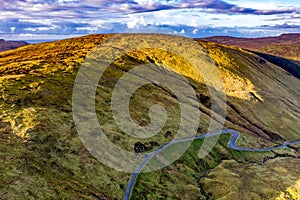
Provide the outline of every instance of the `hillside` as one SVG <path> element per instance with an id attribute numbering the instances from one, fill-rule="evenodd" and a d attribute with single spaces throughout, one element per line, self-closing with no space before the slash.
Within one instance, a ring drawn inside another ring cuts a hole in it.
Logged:
<path id="1" fill-rule="evenodd" d="M 6 41 L 2 39 L 0 39 L 0 52 L 8 50 L 10 50 L 18 48 L 22 46 L 28 45 L 28 43 L 23 41 Z"/>
<path id="2" fill-rule="evenodd" d="M 240 38 L 221 36 L 201 38 L 206 41 L 215 42 L 221 44 L 225 44 L 231 46 L 239 47 L 265 53 L 293 60 L 300 61 L 300 36 L 299 32 L 294 34 L 283 34 L 277 37 L 254 38 Z"/>
<path id="3" fill-rule="evenodd" d="M 90 35 L 82 37 L 25 46 L 17 49 L 0 53 L 0 86 L 2 93 L 0 97 L 0 135 L 1 159 L 0 198 L 7 199 L 33 198 L 54 199 L 122 199 L 131 174 L 115 170 L 98 162 L 82 144 L 74 123 L 72 109 L 72 94 L 74 82 L 79 68 L 91 50 L 114 35 Z M 282 150 L 265 152 L 243 152 L 230 149 L 226 145 L 230 136 L 224 135 L 206 158 L 201 159 L 198 155 L 202 140 L 195 141 L 185 154 L 178 160 L 166 168 L 153 172 L 140 174 L 135 185 L 132 199 L 216 199 L 222 197 L 226 199 L 252 199 L 299 198 L 299 191 L 300 169 L 299 146 L 295 145 Z M 284 142 L 299 139 L 300 131 L 300 80 L 278 66 L 255 54 L 237 48 L 218 45 L 214 43 L 199 41 L 200 45 L 214 62 L 223 80 L 227 99 L 225 128 L 235 129 L 241 133 L 238 144 L 245 147 L 262 147 L 278 145 Z M 114 120 L 109 102 L 115 85 L 122 76 L 137 65 L 152 63 L 160 70 L 169 70 L 184 75 L 195 91 L 198 99 L 197 104 L 201 113 L 197 134 L 202 134 L 207 132 L 213 114 L 211 110 L 212 101 L 208 87 L 201 77 L 197 76 L 194 69 L 179 55 L 159 49 L 136 49 L 117 58 L 106 70 L 97 87 L 95 109 L 103 131 L 113 143 L 128 151 L 134 152 L 136 144 L 143 144 L 148 151 L 169 141 L 174 137 L 180 122 L 180 109 L 177 98 L 169 90 L 156 84 L 148 84 L 138 89 L 130 99 L 130 114 L 136 123 L 145 125 L 151 123 L 147 112 L 152 105 L 158 103 L 164 106 L 168 115 L 166 123 L 161 131 L 155 136 L 143 139 L 128 136 L 120 130 Z M 135 35 L 141 42 L 154 41 L 159 37 L 155 35 Z M 180 48 L 184 38 L 169 36 L 170 41 L 176 41 Z M 116 49 L 123 44 L 115 44 Z"/>

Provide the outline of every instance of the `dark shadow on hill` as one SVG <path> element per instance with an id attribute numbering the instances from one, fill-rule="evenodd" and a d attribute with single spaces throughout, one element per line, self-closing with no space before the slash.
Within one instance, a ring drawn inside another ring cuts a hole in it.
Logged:
<path id="1" fill-rule="evenodd" d="M 280 67 L 286 71 L 290 74 L 294 76 L 299 79 L 300 79 L 300 65 L 299 65 L 294 62 L 287 59 L 281 57 L 268 54 L 254 51 L 248 50 L 249 51 L 259 56 L 276 65 Z"/>

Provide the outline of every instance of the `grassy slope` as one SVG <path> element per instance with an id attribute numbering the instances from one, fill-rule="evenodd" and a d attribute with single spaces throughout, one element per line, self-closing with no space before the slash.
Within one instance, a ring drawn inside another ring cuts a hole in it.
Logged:
<path id="1" fill-rule="evenodd" d="M 89 199 L 94 197 L 121 198 L 130 175 L 125 173 L 115 171 L 101 164 L 91 156 L 83 146 L 78 136 L 72 119 L 71 106 L 72 88 L 76 73 L 88 52 L 103 40 L 107 39 L 110 35 L 93 35 L 84 37 L 48 43 L 25 46 L 16 50 L 0 53 L 0 86 L 2 93 L 0 99 L 1 119 L 0 128 L 1 132 L 0 139 L 1 150 L 0 155 L 3 162 L 1 166 L 0 198 L 40 197 L 49 198 L 84 198 Z M 285 140 L 299 139 L 299 107 L 300 81 L 276 66 L 253 54 L 233 48 L 202 42 L 201 44 L 216 63 L 224 81 L 228 98 L 227 117 L 226 126 L 241 131 L 243 135 L 239 143 L 243 146 L 266 146 Z M 199 104 L 200 110 L 204 112 L 200 121 L 199 133 L 206 132 L 209 120 L 209 109 L 210 101 L 206 86 L 198 80 L 180 58 L 175 55 L 168 59 L 166 52 L 146 50 L 128 53 L 118 60 L 107 70 L 106 75 L 97 91 L 96 109 L 104 131 L 113 142 L 132 152 L 135 141 L 141 141 L 150 147 L 150 140 L 162 144 L 170 139 L 164 136 L 167 130 L 175 134 L 179 123 L 179 109 L 175 99 L 166 91 L 161 88 L 151 85 L 139 89 L 133 97 L 131 104 L 131 114 L 138 123 L 149 123 L 149 118 L 145 114 L 150 105 L 157 102 L 164 103 L 168 112 L 168 120 L 162 132 L 151 139 L 139 140 L 126 137 L 115 125 L 107 104 L 109 100 L 115 81 L 136 64 L 152 62 L 158 65 L 164 64 L 175 69 L 186 69 L 180 73 L 184 73 L 196 90 L 201 103 Z M 202 161 L 197 158 L 197 148 L 201 141 L 195 143 L 182 159 L 174 164 L 175 168 L 167 168 L 161 171 L 140 175 L 134 195 L 142 194 L 151 198 L 166 194 L 170 197 L 201 198 L 196 180 L 204 171 L 204 162 L 212 169 L 207 179 L 202 180 L 204 189 L 216 184 L 209 179 L 223 180 L 222 176 L 214 175 L 212 179 L 210 174 L 229 168 L 226 160 L 236 160 L 234 167 L 239 169 L 242 175 L 250 166 L 256 166 L 251 170 L 263 177 L 255 180 L 262 182 L 269 179 L 263 175 L 264 170 L 271 170 L 269 165 L 258 165 L 264 157 L 273 157 L 276 153 L 256 154 L 248 154 L 232 151 L 225 148 L 226 137 L 206 160 Z M 268 195 L 273 196 L 291 186 L 294 180 L 288 178 L 286 182 L 281 182 L 278 188 L 261 185 L 269 191 Z M 286 174 L 293 176 L 293 165 L 288 165 Z M 208 190 L 210 196 L 223 196 L 222 192 L 218 193 Z M 297 152 L 290 150 L 283 155 L 298 156 Z M 244 176 L 239 179 L 246 182 L 250 177 Z M 300 162 L 295 158 L 287 158 L 293 162 Z M 283 174 L 275 172 L 276 176 L 283 178 Z M 156 184 L 159 178 L 161 186 Z M 251 181 L 245 184 L 254 185 Z M 263 192 L 257 193 L 263 196 Z"/>

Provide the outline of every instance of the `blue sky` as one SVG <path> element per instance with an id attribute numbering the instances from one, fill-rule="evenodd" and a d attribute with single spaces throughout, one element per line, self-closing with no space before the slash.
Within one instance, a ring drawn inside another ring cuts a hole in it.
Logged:
<path id="1" fill-rule="evenodd" d="M 0 9 L 0 38 L 19 40 L 38 40 L 57 39 L 95 33 L 147 32 L 157 32 L 182 35 L 192 37 L 202 37 L 218 35 L 223 35 L 243 37 L 252 37 L 273 36 L 287 33 L 300 32 L 300 1 L 296 0 L 196 0 L 193 1 L 189 0 L 183 1 L 177 0 L 67 0 L 1 0 Z"/>

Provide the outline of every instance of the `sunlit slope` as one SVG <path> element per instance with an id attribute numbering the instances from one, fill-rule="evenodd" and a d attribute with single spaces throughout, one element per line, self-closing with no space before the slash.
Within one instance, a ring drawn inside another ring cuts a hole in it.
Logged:
<path id="1" fill-rule="evenodd" d="M 259 129 L 269 128 L 285 137 L 291 139 L 299 137 L 299 127 L 294 122 L 299 123 L 299 85 L 299 80 L 281 68 L 254 54 L 234 48 L 224 46 L 220 46 L 209 43 L 203 44 L 206 48 L 219 67 L 226 87 L 228 91 L 229 97 L 228 103 L 238 115 L 243 116 L 247 120 L 255 122 L 254 124 L 260 124 L 263 126 Z M 248 100 L 240 102 L 244 95 L 248 95 Z M 244 81 L 243 85 L 236 82 L 242 82 L 238 80 Z M 235 102 L 231 105 L 231 102 Z"/>
<path id="2" fill-rule="evenodd" d="M 0 128 L 1 132 L 0 139 L 1 150 L 0 154 L 2 162 L 0 168 L 1 175 L 0 192 L 3 198 L 19 198 L 25 196 L 52 198 L 81 198 L 90 199 L 104 197 L 121 199 L 130 174 L 115 171 L 101 164 L 91 156 L 79 139 L 72 117 L 72 90 L 77 71 L 88 53 L 101 43 L 112 35 L 92 35 L 84 37 L 26 46 L 18 49 L 0 53 L 0 101 L 1 117 Z M 258 56 L 238 49 L 226 47 L 204 42 L 199 42 L 216 64 L 223 80 L 227 96 L 227 114 L 225 126 L 240 131 L 243 135 L 241 146 L 254 146 L 273 145 L 286 140 L 299 139 L 300 121 L 299 97 L 300 93 L 300 81 L 287 73 L 282 69 Z M 97 88 L 96 103 L 96 109 L 101 126 L 111 141 L 129 151 L 134 151 L 134 145 L 138 142 L 142 142 L 148 149 L 157 148 L 154 142 L 160 145 L 170 140 L 176 133 L 180 120 L 180 110 L 176 97 L 165 88 L 152 84 L 147 85 L 136 91 L 131 100 L 130 107 L 130 113 L 135 122 L 143 126 L 149 123 L 148 111 L 151 105 L 158 103 L 162 104 L 167 110 L 168 118 L 164 127 L 158 135 L 147 139 L 131 138 L 121 131 L 114 122 L 109 103 L 114 86 L 118 79 L 135 66 L 148 63 L 154 63 L 160 68 L 164 68 L 175 71 L 184 75 L 196 91 L 199 102 L 199 109 L 202 113 L 198 133 L 206 133 L 210 118 L 210 99 L 208 90 L 205 83 L 192 66 L 187 63 L 178 55 L 155 49 L 137 49 L 117 59 L 106 71 Z"/>

